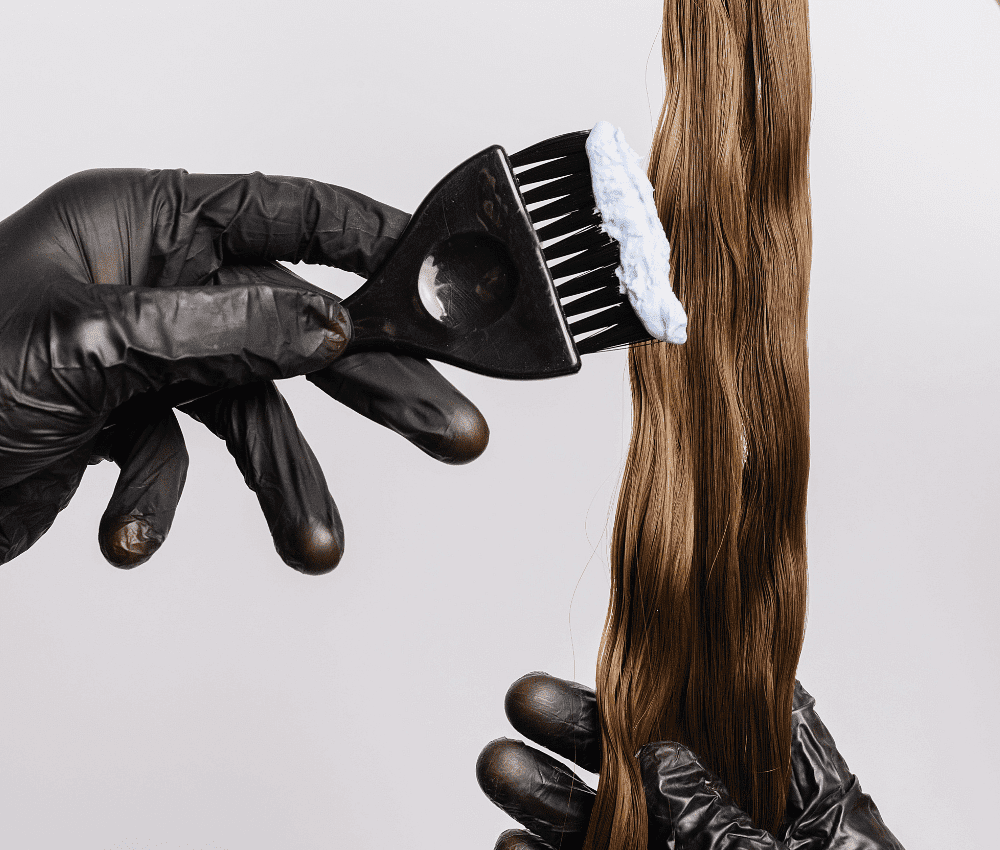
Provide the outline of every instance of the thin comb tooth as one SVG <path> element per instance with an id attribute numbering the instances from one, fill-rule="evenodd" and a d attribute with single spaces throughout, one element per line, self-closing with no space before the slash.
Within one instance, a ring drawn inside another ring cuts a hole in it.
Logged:
<path id="1" fill-rule="evenodd" d="M 582 355 L 606 350 L 636 343 L 653 342 L 654 340 L 636 318 L 634 323 L 627 323 L 615 325 L 586 338 L 575 342 L 578 352 Z"/>
<path id="2" fill-rule="evenodd" d="M 551 263 L 554 259 L 583 251 L 589 251 L 599 249 L 612 241 L 611 237 L 601 231 L 598 227 L 595 226 L 574 234 L 544 248 L 544 255 L 547 263 Z"/>
<path id="3" fill-rule="evenodd" d="M 616 289 L 620 287 L 620 282 L 615 272 L 617 264 L 603 267 L 563 282 L 557 285 L 557 292 L 560 299 L 571 297 L 603 287 L 612 287 Z"/>
<path id="4" fill-rule="evenodd" d="M 614 305 L 624 303 L 625 296 L 620 293 L 616 288 L 604 287 L 581 297 L 569 303 L 562 303 L 562 309 L 567 318 Z"/>
<path id="5" fill-rule="evenodd" d="M 542 242 L 564 235 L 591 225 L 602 224 L 602 219 L 599 212 L 595 209 L 579 209 L 536 230 L 536 237 Z"/>
<path id="6" fill-rule="evenodd" d="M 535 187 L 522 192 L 523 202 L 527 205 L 577 192 L 578 190 L 591 188 L 591 179 L 589 173 L 574 173 Z"/>
<path id="7" fill-rule="evenodd" d="M 569 328 L 571 335 L 576 336 L 591 331 L 601 330 L 612 326 L 618 323 L 620 308 L 619 306 L 613 306 L 594 314 L 570 323 Z"/>
<path id="8" fill-rule="evenodd" d="M 555 266 L 551 266 L 549 270 L 552 278 L 560 278 L 602 267 L 613 263 L 617 266 L 620 262 L 620 245 L 612 239 L 609 243 L 592 251 L 587 251 L 574 257 L 567 259 Z"/>
<path id="9" fill-rule="evenodd" d="M 569 324 L 569 332 L 574 336 L 590 331 L 601 330 L 616 325 L 627 325 L 632 320 L 638 321 L 630 306 L 623 304 L 618 304 L 595 314 L 578 320 Z"/>
<path id="10" fill-rule="evenodd" d="M 512 167 L 518 167 L 532 163 L 578 152 L 584 150 L 589 131 L 584 130 L 565 134 L 545 140 L 516 153 L 509 157 Z"/>
<path id="11" fill-rule="evenodd" d="M 533 224 L 537 225 L 552 218 L 582 209 L 596 209 L 596 203 L 591 188 L 588 188 L 556 200 L 530 211 L 529 215 Z"/>
<path id="12" fill-rule="evenodd" d="M 590 173 L 589 160 L 585 152 L 583 153 L 552 160 L 517 173 L 516 178 L 520 186 L 571 174 L 580 173 Z"/>

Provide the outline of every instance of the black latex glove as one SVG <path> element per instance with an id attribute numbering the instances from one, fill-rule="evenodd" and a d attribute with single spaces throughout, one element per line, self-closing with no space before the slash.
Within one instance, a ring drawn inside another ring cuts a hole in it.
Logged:
<path id="1" fill-rule="evenodd" d="M 409 220 L 405 214 L 353 192 L 309 180 L 259 175 L 188 175 L 185 171 L 112 170 L 87 171 L 65 179 L 0 223 L 0 562 L 12 559 L 38 540 L 74 493 L 88 462 L 111 457 L 122 471 L 99 531 L 101 550 L 115 565 L 132 566 L 149 558 L 167 535 L 187 469 L 187 453 L 171 406 L 184 398 L 200 398 L 181 407 L 224 439 L 261 504 L 281 558 L 303 572 L 320 573 L 333 568 L 343 552 L 343 527 L 321 469 L 271 380 L 306 373 L 322 389 L 377 422 L 399 432 L 433 456 L 450 463 L 470 461 L 485 448 L 489 432 L 478 410 L 424 360 L 376 353 L 351 355 L 335 362 L 350 336 L 350 320 L 337 299 L 277 264 L 278 260 L 329 264 L 367 276 L 383 262 Z"/>
<path id="2" fill-rule="evenodd" d="M 792 716 L 792 775 L 784 823 L 777 836 L 751 826 L 749 817 L 735 806 L 719 779 L 702 766 L 691 751 L 677 743 L 650 743 L 637 753 L 645 790 L 650 829 L 650 850 L 665 848 L 703 848 L 707 850 L 903 850 L 835 747 L 833 739 L 815 711 L 813 698 L 796 682 Z M 549 847 L 576 850 L 583 846 L 595 792 L 558 760 L 517 740 L 499 739 L 486 746 L 477 763 L 477 779 L 490 800 L 532 831 L 508 830 L 497 841 L 496 850 L 542 850 Z M 594 692 L 582 685 L 534 672 L 515 682 L 508 691 L 505 708 L 512 725 L 525 736 L 594 773 L 600 766 L 599 720 Z"/>

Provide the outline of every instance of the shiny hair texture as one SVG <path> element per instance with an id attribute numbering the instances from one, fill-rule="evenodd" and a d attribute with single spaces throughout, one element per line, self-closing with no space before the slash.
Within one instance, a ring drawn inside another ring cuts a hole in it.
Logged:
<path id="1" fill-rule="evenodd" d="M 776 832 L 782 820 L 790 777 L 790 721 L 795 675 L 804 633 L 806 606 L 806 494 L 809 464 L 807 341 L 807 305 L 811 252 L 811 227 L 807 164 L 811 103 L 811 72 L 807 0 L 664 0 L 662 47 L 667 93 L 653 143 L 649 171 L 658 211 L 671 244 L 672 283 L 690 318 L 686 345 L 636 344 L 628 354 L 633 404 L 633 431 L 616 513 L 611 550 L 611 596 L 598 665 L 597 682 L 603 749 L 600 784 L 585 846 L 590 850 L 646 850 L 646 805 L 635 753 L 649 741 L 672 740 L 688 745 L 721 780 L 757 826 Z"/>

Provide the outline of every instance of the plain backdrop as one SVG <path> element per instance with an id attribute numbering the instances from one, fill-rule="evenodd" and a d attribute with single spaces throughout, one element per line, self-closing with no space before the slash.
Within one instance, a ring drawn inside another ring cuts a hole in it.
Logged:
<path id="1" fill-rule="evenodd" d="M 447 468 L 296 379 L 282 385 L 339 501 L 347 531 L 347 554 L 333 575 L 304 577 L 278 561 L 257 506 L 220 442 L 191 420 L 183 421 L 193 463 L 172 535 L 153 561 L 128 573 L 105 564 L 96 546 L 96 527 L 117 473 L 111 464 L 91 469 L 71 505 L 34 549 L 0 569 L 0 848 L 263 850 L 267 848 L 488 848 L 510 821 L 481 794 L 474 779 L 475 756 L 489 739 L 511 733 L 501 706 L 509 682 L 536 668 L 591 684 L 607 597 L 607 535 L 630 425 L 624 353 L 589 356 L 580 375 L 544 383 L 499 382 L 445 368 L 493 426 L 489 451 L 472 466 Z M 809 503 L 810 609 L 800 675 L 853 770 L 908 850 L 991 846 L 998 793 L 998 574 L 1000 359 L 1000 10 L 992 0 L 814 0 L 811 12 L 815 86 L 811 162 L 815 246 L 811 294 L 812 468 Z M 0 216 L 7 215 L 64 175 L 93 166 L 134 166 L 303 175 L 350 187 L 409 211 L 460 160 L 495 142 L 513 151 L 543 138 L 610 119 L 646 155 L 663 93 L 658 0 L 554 0 L 367 2 L 175 0 L 155 3 L 7 3 L 0 15 Z M 359 282 L 345 273 L 313 268 L 298 271 L 344 295 Z"/>

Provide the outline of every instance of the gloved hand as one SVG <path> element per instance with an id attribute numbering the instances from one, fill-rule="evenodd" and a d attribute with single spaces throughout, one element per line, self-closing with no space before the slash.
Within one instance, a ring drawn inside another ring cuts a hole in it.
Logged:
<path id="1" fill-rule="evenodd" d="M 830 734 L 814 710 L 814 699 L 796 682 L 792 716 L 792 776 L 783 826 L 777 836 L 753 827 L 748 816 L 735 806 L 719 779 L 703 767 L 689 749 L 672 742 L 650 743 L 637 754 L 646 795 L 650 832 L 650 850 L 678 847 L 718 850 L 903 850 L 838 752 Z M 486 746 L 477 762 L 477 777 L 487 797 L 531 831 L 511 830 L 502 833 L 495 850 L 577 850 L 583 846 L 595 794 L 578 776 L 550 756 L 518 741 L 499 739 Z M 533 672 L 513 683 L 507 694 L 505 708 L 512 725 L 525 736 L 594 773 L 600 768 L 601 747 L 597 706 L 593 691 L 579 684 Z"/>
<path id="2" fill-rule="evenodd" d="M 187 452 L 171 406 L 177 404 L 224 439 L 260 502 L 280 557 L 302 572 L 321 573 L 333 569 L 343 552 L 343 526 L 317 461 L 295 424 L 292 415 L 271 380 L 305 373 L 326 392 L 445 462 L 464 463 L 484 451 L 489 432 L 479 411 L 423 359 L 361 352 L 336 360 L 350 337 L 350 319 L 335 297 L 299 278 L 275 261 L 324 263 L 369 276 L 383 262 L 409 220 L 405 214 L 351 191 L 304 179 L 115 169 L 83 172 L 62 181 L 0 223 L 0 563 L 18 556 L 44 533 L 75 492 L 88 462 L 110 457 L 122 470 L 99 531 L 100 548 L 113 564 L 129 567 L 145 561 L 168 533 L 187 470 Z"/>

